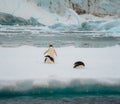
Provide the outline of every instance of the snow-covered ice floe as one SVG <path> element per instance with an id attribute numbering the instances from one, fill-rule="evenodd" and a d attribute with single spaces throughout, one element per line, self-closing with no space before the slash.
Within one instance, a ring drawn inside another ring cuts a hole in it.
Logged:
<path id="1" fill-rule="evenodd" d="M 120 47 L 118 46 L 102 48 L 76 48 L 72 46 L 68 47 L 55 48 L 57 52 L 58 56 L 54 58 L 56 59 L 54 64 L 45 64 L 44 61 L 44 56 L 43 54 L 46 49 L 47 48 L 39 48 L 27 46 L 22 46 L 20 47 L 14 48 L 10 48 L 0 47 L 0 95 L 3 96 L 32 96 L 36 95 L 41 96 L 48 95 L 48 96 L 52 94 L 53 96 L 57 94 L 65 94 L 65 96 L 73 94 L 73 93 L 77 95 L 87 94 L 87 95 L 91 94 L 96 95 L 96 94 L 100 95 L 103 94 L 112 95 L 116 94 L 119 95 L 120 93 L 119 86 L 120 88 L 120 65 L 119 67 L 120 59 Z M 83 61 L 86 65 L 84 69 L 74 69 L 73 67 L 73 63 L 78 60 Z"/>

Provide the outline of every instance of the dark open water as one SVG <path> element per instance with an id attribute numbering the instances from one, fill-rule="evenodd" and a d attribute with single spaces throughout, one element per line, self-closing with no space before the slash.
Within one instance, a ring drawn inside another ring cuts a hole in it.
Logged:
<path id="1" fill-rule="evenodd" d="M 45 31 L 43 32 L 41 28 L 37 27 L 28 27 L 10 26 L 6 27 L 1 27 L 0 30 L 0 46 L 5 47 L 16 47 L 24 45 L 26 45 L 38 47 L 48 47 L 49 44 L 54 44 L 55 47 L 72 46 L 70 45 L 77 47 L 108 47 L 118 45 L 120 45 L 120 33 L 102 32 L 78 32 L 80 31 L 74 32 L 54 32 L 56 31 L 52 32 Z"/>
<path id="2" fill-rule="evenodd" d="M 9 98 L 5 99 L 7 98 L 0 99 L 0 104 L 120 104 L 120 97 L 105 97 L 101 96 L 97 97 L 92 97 L 84 96 L 84 97 L 68 98 L 48 98 L 32 97 L 33 98 L 29 97 L 21 97 L 13 98 Z"/>

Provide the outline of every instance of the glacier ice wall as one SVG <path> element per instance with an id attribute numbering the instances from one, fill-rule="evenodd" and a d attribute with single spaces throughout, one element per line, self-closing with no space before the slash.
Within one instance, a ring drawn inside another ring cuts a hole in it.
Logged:
<path id="1" fill-rule="evenodd" d="M 97 15 L 120 15 L 120 0 L 113 0 L 115 1 L 111 0 L 30 0 L 33 1 L 36 3 L 37 3 L 38 6 L 42 6 L 43 7 L 51 12 L 60 13 L 58 14 L 63 14 L 66 10 L 66 8 L 71 8 L 75 10 L 78 14 L 83 13 L 89 13 Z"/>
<path id="2" fill-rule="evenodd" d="M 31 14 L 32 11 L 34 16 L 35 13 L 33 12 L 39 12 L 39 9 L 41 9 L 37 7 L 41 7 L 47 10 L 52 13 L 56 13 L 62 15 L 64 15 L 68 7 L 69 8 L 70 8 L 77 12 L 79 14 L 85 13 L 89 13 L 97 15 L 120 15 L 120 0 L 113 0 L 115 1 L 111 0 L 0 0 L 0 12 L 11 13 L 9 14 L 19 15 L 19 14 L 23 16 L 26 17 L 26 15 Z M 22 12 L 25 12 L 28 13 L 23 15 Z M 25 11 L 28 10 L 30 11 Z M 38 16 L 39 18 L 39 15 Z"/>
<path id="3" fill-rule="evenodd" d="M 29 19 L 27 19 L 27 20 L 21 17 L 17 17 L 9 14 L 0 12 L 0 24 L 3 25 L 19 25 L 17 24 L 22 25 L 34 25 L 32 26 L 38 25 L 38 26 L 42 25 L 43 27 L 43 24 L 40 24 L 36 19 L 32 17 Z"/>
<path id="4" fill-rule="evenodd" d="M 56 30 L 60 30 L 64 31 L 68 30 L 68 31 L 72 30 L 79 31 L 106 31 L 119 32 L 120 27 L 119 23 L 120 23 L 119 15 L 120 17 L 120 0 L 74 0 L 0 0 L 0 24 L 5 25 L 17 25 L 15 24 L 24 25 L 42 25 L 40 24 L 46 25 L 51 29 Z M 110 19 L 99 18 L 94 16 L 91 18 L 92 15 L 90 15 L 91 14 L 98 16 L 114 15 L 115 18 L 110 20 Z M 79 14 L 89 14 L 89 15 L 81 15 Z"/>

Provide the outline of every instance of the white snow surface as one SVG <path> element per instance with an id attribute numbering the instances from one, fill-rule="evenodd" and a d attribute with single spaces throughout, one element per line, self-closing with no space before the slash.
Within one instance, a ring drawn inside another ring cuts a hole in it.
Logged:
<path id="1" fill-rule="evenodd" d="M 55 48 L 57 52 L 57 56 L 55 58 L 55 63 L 53 64 L 45 64 L 44 61 L 44 56 L 43 54 L 46 49 L 47 51 L 47 48 L 42 48 L 27 46 L 23 46 L 15 48 L 10 48 L 0 47 L 0 80 L 31 80 L 37 79 L 45 82 L 46 81 L 41 79 L 51 80 L 49 79 L 67 80 L 77 79 L 86 78 L 102 79 L 113 78 L 118 78 L 119 80 L 120 76 L 119 74 L 120 72 L 120 47 L 118 46 L 102 48 L 76 48 L 72 46 L 68 47 Z M 73 66 L 74 62 L 76 62 L 77 61 L 83 61 L 85 64 L 86 65 L 84 69 L 74 69 Z"/>

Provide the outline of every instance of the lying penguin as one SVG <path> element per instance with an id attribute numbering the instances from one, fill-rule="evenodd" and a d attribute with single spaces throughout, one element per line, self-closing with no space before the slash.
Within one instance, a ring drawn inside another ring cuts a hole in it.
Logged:
<path id="1" fill-rule="evenodd" d="M 84 62 L 80 61 L 76 61 L 78 62 L 75 62 L 73 68 L 75 68 L 79 69 L 80 67 L 80 69 L 85 67 L 85 66 Z"/>

